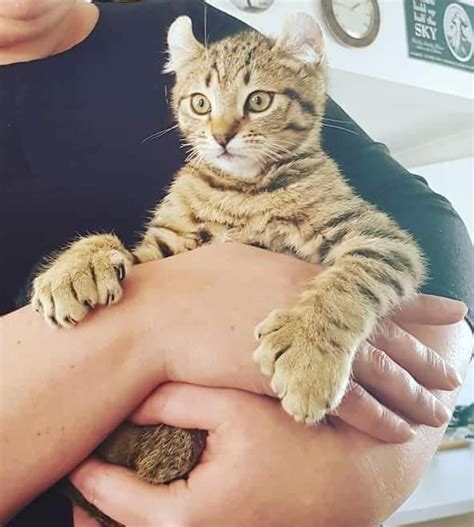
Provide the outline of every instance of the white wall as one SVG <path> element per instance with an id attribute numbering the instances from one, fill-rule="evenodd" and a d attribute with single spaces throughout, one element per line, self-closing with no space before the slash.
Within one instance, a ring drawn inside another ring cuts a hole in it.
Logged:
<path id="1" fill-rule="evenodd" d="M 405 26 L 403 0 L 379 0 L 381 11 L 381 30 L 375 42 L 367 48 L 358 49 L 344 47 L 333 38 L 324 21 L 321 6 L 321 0 L 277 0 L 269 10 L 259 14 L 254 14 L 240 11 L 228 0 L 208 0 L 209 3 L 240 18 L 265 33 L 274 34 L 278 33 L 288 14 L 297 11 L 304 11 L 314 15 L 320 22 L 326 37 L 327 54 L 330 66 L 329 79 L 329 92 L 362 126 L 372 137 L 388 145 L 393 155 L 407 166 L 424 165 L 455 159 L 474 156 L 474 77 L 471 73 L 453 68 L 409 58 Z M 463 0 L 473 4 L 474 0 Z"/>
<path id="2" fill-rule="evenodd" d="M 412 171 L 426 178 L 429 184 L 432 189 L 448 198 L 462 218 L 468 228 L 471 238 L 474 243 L 474 157 L 411 168 Z"/>
<path id="3" fill-rule="evenodd" d="M 458 399 L 457 404 L 467 406 L 473 403 L 474 385 L 474 362 L 471 360 L 468 370 L 461 392 Z"/>
<path id="4" fill-rule="evenodd" d="M 228 0 L 208 0 L 209 3 L 238 17 L 260 30 L 269 34 L 278 33 L 288 15 L 296 11 L 302 11 L 312 14 L 322 25 L 325 34 L 329 60 L 332 68 L 368 76 L 466 98 L 473 98 L 473 76 L 469 72 L 409 58 L 405 26 L 404 0 L 379 0 L 381 15 L 381 27 L 379 35 L 373 44 L 365 48 L 347 48 L 339 44 L 326 29 L 320 0 L 277 0 L 269 10 L 260 14 L 249 13 L 240 11 Z M 460 0 L 472 4 L 474 0 Z"/>

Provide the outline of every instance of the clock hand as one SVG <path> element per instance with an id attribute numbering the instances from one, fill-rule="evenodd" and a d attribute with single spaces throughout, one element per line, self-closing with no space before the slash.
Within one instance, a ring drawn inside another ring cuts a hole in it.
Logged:
<path id="1" fill-rule="evenodd" d="M 349 9 L 352 11 L 353 11 L 359 7 L 361 6 L 362 2 L 359 2 L 357 3 Z"/>
<path id="2" fill-rule="evenodd" d="M 346 9 L 351 9 L 350 7 L 345 4 L 344 3 L 335 1 L 334 4 L 335 5 L 341 6 L 342 7 Z"/>

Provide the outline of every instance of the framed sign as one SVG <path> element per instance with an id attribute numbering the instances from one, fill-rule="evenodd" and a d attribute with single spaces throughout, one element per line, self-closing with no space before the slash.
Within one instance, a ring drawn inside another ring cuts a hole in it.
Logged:
<path id="1" fill-rule="evenodd" d="M 462 1 L 436 0 L 405 0 L 405 11 L 409 56 L 420 59 L 466 70 L 474 71 L 474 5 L 470 5 Z"/>

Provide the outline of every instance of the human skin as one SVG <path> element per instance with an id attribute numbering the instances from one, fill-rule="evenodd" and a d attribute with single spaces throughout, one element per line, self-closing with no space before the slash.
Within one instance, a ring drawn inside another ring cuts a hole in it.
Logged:
<path id="1" fill-rule="evenodd" d="M 96 6 L 74 0 L 1 0 L 0 5 L 0 66 L 43 58 L 68 50 L 85 39 L 95 27 L 99 14 Z"/>
<path id="2" fill-rule="evenodd" d="M 171 381 L 238 388 L 259 393 L 271 394 L 268 383 L 250 357 L 254 349 L 253 328 L 274 307 L 284 307 L 293 301 L 305 282 L 317 272 L 316 268 L 299 260 L 246 246 L 225 244 L 209 246 L 177 257 L 135 268 L 125 283 L 125 296 L 118 305 L 99 310 L 73 330 L 53 330 L 29 307 L 2 318 L 0 322 L 2 373 L 0 392 L 0 486 L 3 490 L 0 505 L 0 521 L 10 517 L 31 499 L 72 469 L 160 383 Z M 402 441 L 411 437 L 400 427 L 401 419 L 387 410 L 359 389 L 351 391 L 338 412 L 350 423 L 356 413 L 359 427 L 376 434 L 387 434 L 386 439 Z M 406 373 L 387 359 L 379 375 L 379 390 L 390 399 L 390 392 L 384 389 L 390 379 L 395 388 L 392 393 L 404 393 L 399 402 L 408 414 L 413 406 L 425 407 L 421 421 L 440 426 L 447 416 L 437 416 L 435 399 Z M 407 338 L 417 360 L 409 368 L 415 377 L 423 376 L 424 364 L 431 363 L 431 374 L 422 380 L 430 387 L 452 388 L 456 383 L 454 372 L 437 359 L 437 354 L 426 349 L 405 335 L 394 348 L 406 349 L 403 340 Z M 460 320 L 466 311 L 461 303 L 431 299 L 438 305 L 431 316 L 433 323 Z M 407 306 L 406 317 L 415 318 L 419 310 Z M 375 361 L 367 376 L 373 378 L 381 361 Z"/>
<path id="3" fill-rule="evenodd" d="M 88 500 L 111 517 L 128 526 L 179 527 L 201 526 L 216 527 L 263 527 L 377 527 L 394 512 L 414 489 L 433 455 L 444 430 L 418 426 L 416 437 L 404 445 L 381 443 L 338 421 L 331 426 L 305 427 L 290 420 L 276 400 L 235 391 L 174 384 L 163 386 L 150 396 L 134 415 L 132 420 L 141 424 L 164 422 L 175 426 L 204 428 L 209 430 L 207 446 L 200 464 L 191 474 L 189 479 L 158 487 L 147 484 L 125 469 L 90 460 L 76 470 L 70 478 Z M 465 322 L 447 327 L 410 326 L 410 332 L 464 370 L 471 354 L 472 334 Z M 94 527 L 94 522 L 75 510 L 75 527 Z M 444 393 L 439 396 L 450 408 L 455 404 L 456 393 Z"/>
<path id="4" fill-rule="evenodd" d="M 47 333 L 29 311 L 24 310 L 2 320 L 2 349 L 7 357 L 15 348 L 18 379 L 13 373 L 15 369 L 7 369 L 9 382 L 2 386 L 2 431 L 0 447 L 8 463 L 2 461 L 0 519 L 8 517 L 35 495 L 48 486 L 87 454 L 107 432 L 137 404 L 159 380 L 159 374 L 151 380 L 151 371 L 142 372 L 143 346 L 134 347 L 136 334 L 124 323 L 133 320 L 127 307 L 122 311 L 94 317 L 97 325 L 92 324 L 80 335 L 69 336 Z M 0 5 L 0 65 L 44 58 L 69 49 L 86 38 L 97 22 L 98 12 L 94 6 L 70 0 L 1 0 Z M 397 435 L 396 424 L 402 422 L 356 386 L 339 411 L 349 423 L 357 413 L 355 426 L 380 429 L 390 438 L 407 437 L 407 428 Z M 418 393 L 425 407 L 430 400 L 419 386 L 398 370 L 391 360 L 378 358 L 368 362 L 360 361 L 362 369 L 381 368 L 396 383 L 386 397 L 393 400 L 399 387 L 405 387 L 404 403 Z M 246 366 L 229 368 L 224 372 L 229 378 L 236 373 L 247 374 L 243 388 L 261 387 L 263 382 L 255 369 L 249 370 Z M 446 323 L 462 317 L 462 306 L 438 304 L 440 319 Z M 16 378 L 17 397 L 12 399 L 3 396 Z M 103 408 L 96 403 L 107 396 L 115 401 L 113 408 Z M 434 367 L 431 382 L 446 385 L 448 377 L 439 378 Z M 76 352 L 77 364 L 71 363 L 64 349 Z M 434 411 L 426 413 L 423 419 L 434 421 Z M 236 332 L 227 330 L 226 337 L 230 343 Z M 65 442 L 68 444 L 67 459 L 62 456 Z M 13 419 L 17 415 L 25 416 L 23 422 Z M 21 425 L 18 430 L 11 426 L 13 421 Z M 42 343 L 41 356 L 38 355 L 38 342 Z M 31 375 L 38 384 L 29 384 Z M 31 453 L 31 443 L 35 441 L 35 450 Z M 8 362 L 2 357 L 2 369 Z M 9 478 L 13 469 L 16 478 Z M 36 356 L 41 359 L 37 369 Z M 415 370 L 420 371 L 421 360 Z M 212 371 L 208 370 L 208 377 L 212 377 Z M 351 411 L 354 404 L 358 411 Z M 25 386 L 36 389 L 24 390 Z M 239 348 L 234 343 L 234 352 Z"/>
<path id="5" fill-rule="evenodd" d="M 90 502 L 121 523 L 132 526 L 221 526 L 224 519 L 227 527 L 255 527 L 374 527 L 379 525 L 398 508 L 414 489 L 436 450 L 444 430 L 421 426 L 416 428 L 416 437 L 404 445 L 381 443 L 338 420 L 313 428 L 301 426 L 290 420 L 275 400 L 235 391 L 212 389 L 187 385 L 168 384 L 155 391 L 132 416 L 132 420 L 140 424 L 163 422 L 176 426 L 209 429 L 208 443 L 200 465 L 193 471 L 187 481 L 178 481 L 168 486 L 154 487 L 138 479 L 129 471 L 93 460 L 86 461 L 71 476 L 72 481 Z M 471 356 L 472 334 L 465 322 L 440 327 L 409 323 L 417 318 L 415 312 L 409 310 L 397 319 L 399 325 L 440 354 L 460 371 L 464 372 Z M 74 515 L 75 527 L 96 527 L 96 523 L 75 508 Z M 450 409 L 454 406 L 457 392 L 437 394 Z"/>

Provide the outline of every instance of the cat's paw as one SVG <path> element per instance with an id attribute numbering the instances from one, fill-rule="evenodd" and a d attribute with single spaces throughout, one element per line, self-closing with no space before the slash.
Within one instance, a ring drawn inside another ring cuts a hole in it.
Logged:
<path id="1" fill-rule="evenodd" d="M 281 400 L 284 408 L 297 422 L 315 423 L 321 420 L 327 412 L 335 409 L 341 401 L 349 383 L 351 364 L 351 353 L 340 349 L 330 349 L 335 347 L 324 336 L 324 324 L 315 317 L 312 311 L 296 310 L 288 311 L 273 311 L 256 329 L 256 337 L 261 342 L 254 354 L 254 359 L 259 365 L 263 373 L 271 378 L 271 387 Z"/>
<path id="2" fill-rule="evenodd" d="M 102 235 L 83 239 L 73 245 L 58 256 L 48 268 L 36 277 L 33 283 L 31 302 L 34 309 L 43 315 L 47 322 L 54 326 L 72 327 L 85 317 L 90 310 L 98 305 L 109 305 L 117 302 L 122 297 L 122 288 L 121 284 L 132 264 L 132 258 L 116 237 L 107 235 Z"/>

